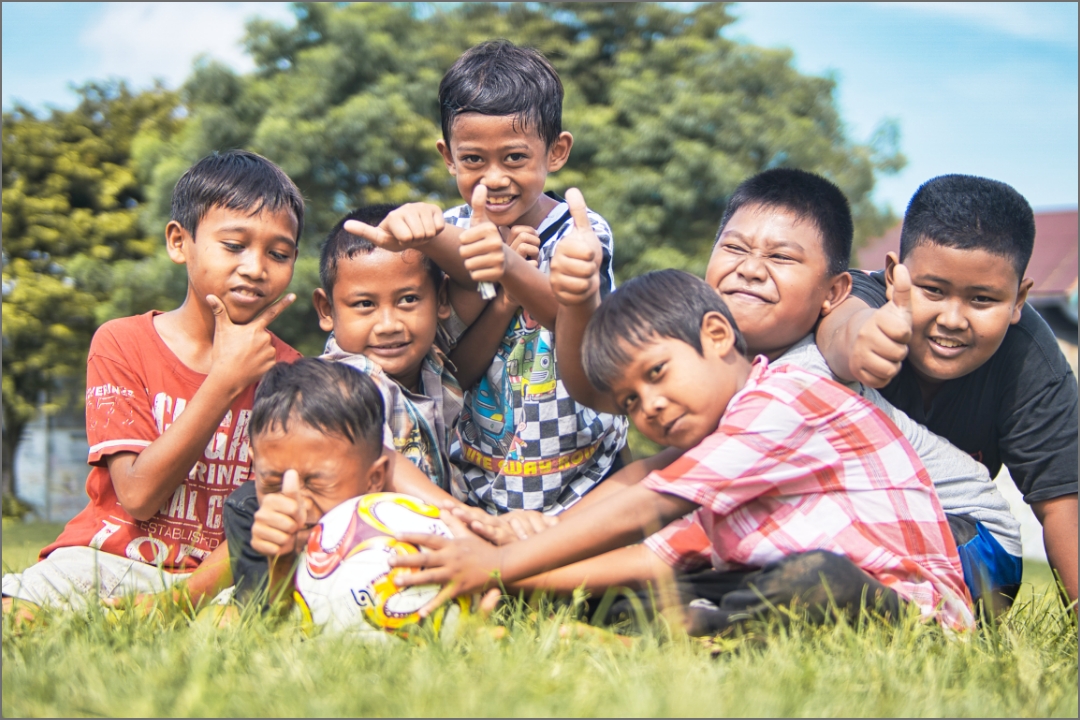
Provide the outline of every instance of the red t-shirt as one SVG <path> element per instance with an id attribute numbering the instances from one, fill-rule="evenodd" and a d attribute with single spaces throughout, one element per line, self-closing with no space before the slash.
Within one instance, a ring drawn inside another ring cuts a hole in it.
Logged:
<path id="1" fill-rule="evenodd" d="M 39 553 L 42 560 L 58 547 L 91 546 L 112 554 L 163 566 L 172 572 L 191 572 L 223 539 L 222 511 L 225 498 L 249 477 L 251 462 L 247 431 L 256 385 L 249 386 L 233 403 L 207 447 L 185 480 L 151 520 L 138 522 L 120 506 L 106 463 L 107 456 L 121 452 L 139 453 L 160 437 L 183 410 L 207 377 L 186 367 L 160 338 L 152 322 L 158 310 L 146 314 L 109 321 L 95 333 L 89 350 L 86 398 L 86 421 L 91 469 L 87 482 L 88 506 L 68 523 L 58 539 Z M 290 362 L 301 357 L 297 351 L 272 335 L 277 360 Z"/>

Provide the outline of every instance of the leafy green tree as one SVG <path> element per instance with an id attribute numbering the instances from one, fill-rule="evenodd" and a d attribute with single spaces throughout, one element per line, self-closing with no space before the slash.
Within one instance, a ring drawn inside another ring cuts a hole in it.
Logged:
<path id="1" fill-rule="evenodd" d="M 83 385 L 87 349 L 93 331 L 119 302 L 127 313 L 155 300 L 161 294 L 162 282 L 142 284 L 146 294 L 135 301 L 127 271 L 135 271 L 134 262 L 151 256 L 159 242 L 140 228 L 139 215 L 143 200 L 143 186 L 130 162 L 131 143 L 138 135 L 174 134 L 179 126 L 177 94 L 159 88 L 134 95 L 122 84 L 90 84 L 79 90 L 81 102 L 72 112 L 54 110 L 42 116 L 21 105 L 3 115 L 3 486 L 5 496 L 14 495 L 13 457 L 26 423 L 33 418 L 42 393 L 48 398 L 50 412 L 71 399 Z M 135 280 L 147 271 L 140 265 Z"/>

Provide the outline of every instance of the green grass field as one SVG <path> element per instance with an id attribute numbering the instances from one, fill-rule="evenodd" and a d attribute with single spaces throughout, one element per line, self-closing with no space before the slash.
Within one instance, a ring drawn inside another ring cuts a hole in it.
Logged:
<path id="1" fill-rule="evenodd" d="M 998 626 L 950 640 L 935 626 L 910 621 L 893 628 L 870 622 L 863 626 L 760 628 L 751 636 L 711 648 L 655 625 L 628 647 L 604 632 L 571 639 L 563 637 L 567 611 L 531 613 L 521 608 L 503 617 L 508 632 L 496 640 L 492 623 L 467 625 L 453 639 L 366 644 L 346 637 L 307 637 L 293 619 L 276 620 L 251 614 L 221 629 L 208 614 L 192 619 L 175 607 L 150 618 L 101 614 L 43 614 L 32 626 L 17 628 L 6 618 L 3 629 L 3 715 L 254 716 L 535 716 L 539 715 L 604 716 L 1077 716 L 1077 634 L 1051 589 L 1048 567 L 1034 563 L 1025 568 L 1027 584 L 1014 610 Z M 4 570 L 18 570 L 34 560 L 38 549 L 57 534 L 59 526 L 4 524 L 2 549 Z"/>

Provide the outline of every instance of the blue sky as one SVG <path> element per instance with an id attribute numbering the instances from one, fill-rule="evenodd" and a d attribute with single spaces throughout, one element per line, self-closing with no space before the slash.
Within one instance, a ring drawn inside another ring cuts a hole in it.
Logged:
<path id="1" fill-rule="evenodd" d="M 1038 208 L 1076 206 L 1078 190 L 1077 3 L 742 3 L 732 8 L 740 21 L 725 31 L 729 36 L 768 47 L 790 47 L 800 71 L 836 77 L 840 108 L 852 138 L 865 141 L 883 118 L 899 120 L 902 148 L 910 163 L 898 176 L 881 179 L 874 196 L 900 212 L 920 182 L 941 173 L 958 172 L 989 176 L 1012 184 Z M 255 14 L 287 21 L 292 17 L 286 5 L 269 3 L 4 3 L 3 7 L 2 96 L 5 110 L 15 98 L 35 106 L 71 107 L 74 97 L 67 86 L 93 78 L 123 77 L 142 87 L 157 77 L 174 87 L 183 81 L 196 55 L 208 53 L 244 71 L 252 66 L 239 45 L 245 20 Z"/>

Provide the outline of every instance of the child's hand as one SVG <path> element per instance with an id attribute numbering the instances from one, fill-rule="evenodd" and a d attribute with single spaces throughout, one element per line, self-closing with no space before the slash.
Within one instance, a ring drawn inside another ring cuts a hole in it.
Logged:
<path id="1" fill-rule="evenodd" d="M 290 293 L 264 309 L 249 322 L 239 325 L 233 322 L 224 304 L 217 296 L 208 295 L 206 299 L 215 317 L 215 330 L 211 354 L 211 365 L 210 374 L 226 382 L 230 392 L 237 394 L 260 379 L 276 362 L 276 355 L 267 326 L 283 312 L 297 297 Z"/>
<path id="2" fill-rule="evenodd" d="M 536 511 L 515 510 L 501 516 L 493 516 L 478 508 L 456 506 L 449 511 L 457 518 L 467 525 L 469 529 L 481 537 L 497 545 L 502 545 L 528 538 L 558 524 L 558 517 L 548 516 Z"/>
<path id="3" fill-rule="evenodd" d="M 287 470 L 284 474 L 280 492 L 266 494 L 263 498 L 259 509 L 255 515 L 252 530 L 252 548 L 257 552 L 270 558 L 289 556 L 302 551 L 306 543 L 309 532 L 306 522 L 306 508 L 300 492 L 300 482 L 296 470 Z"/>
<path id="4" fill-rule="evenodd" d="M 893 282 L 887 289 L 889 301 L 873 313 L 868 321 L 859 330 L 851 355 L 850 368 L 855 380 L 874 388 L 884 387 L 897 375 L 908 352 L 908 344 L 912 338 L 911 282 L 907 268 L 901 264 L 895 264 L 893 271 Z"/>
<path id="5" fill-rule="evenodd" d="M 433 239 L 445 228 L 445 221 L 442 210 L 438 206 L 428 203 L 411 203 L 402 206 L 391 212 L 377 227 L 355 220 L 346 221 L 343 227 L 348 232 L 368 240 L 378 247 L 393 252 L 400 252 L 407 249 L 421 249 L 424 244 Z"/>
<path id="6" fill-rule="evenodd" d="M 600 283 L 599 273 L 603 254 L 601 243 L 592 229 L 583 197 L 578 189 L 572 188 L 566 191 L 566 198 L 574 223 L 574 229 L 558 243 L 550 264 L 550 280 L 552 291 L 559 303 L 565 306 L 581 305 L 599 293 Z"/>
<path id="7" fill-rule="evenodd" d="M 499 282 L 505 272 L 507 247 L 497 226 L 488 220 L 486 214 L 487 188 L 479 183 L 474 190 L 472 201 L 472 212 L 470 228 L 462 233 L 460 240 L 460 251 L 465 267 L 474 282 Z"/>
<path id="8" fill-rule="evenodd" d="M 499 548 L 470 533 L 460 536 L 460 530 L 451 526 L 456 538 L 452 540 L 442 536 L 412 533 L 401 534 L 397 539 L 429 549 L 416 554 L 390 556 L 391 567 L 412 568 L 412 572 L 394 573 L 394 583 L 401 587 L 431 584 L 443 585 L 438 595 L 419 611 L 420 617 L 424 618 L 445 602 L 455 597 L 480 591 L 498 584 L 501 555 Z"/>
<path id="9" fill-rule="evenodd" d="M 513 226 L 510 230 L 506 241 L 510 248 L 517 253 L 534 267 L 538 267 L 538 259 L 541 242 L 534 228 L 527 226 Z"/>

